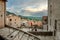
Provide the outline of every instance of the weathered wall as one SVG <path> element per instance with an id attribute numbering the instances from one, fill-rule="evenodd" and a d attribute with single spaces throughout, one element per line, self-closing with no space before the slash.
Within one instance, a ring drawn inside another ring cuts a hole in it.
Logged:
<path id="1" fill-rule="evenodd" d="M 37 36 L 42 40 L 54 40 L 54 37 L 52 36 Z"/>
<path id="2" fill-rule="evenodd" d="M 48 3 L 49 6 L 48 6 L 48 26 L 49 26 L 49 30 L 54 31 L 55 30 L 56 31 L 56 36 L 55 36 L 56 37 L 55 40 L 60 40 L 60 31 L 59 31 L 60 29 L 59 29 L 60 25 L 58 25 L 60 23 L 59 19 L 60 20 L 60 0 L 49 0 Z M 55 23 L 55 20 L 59 23 Z M 56 29 L 54 29 L 56 27 Z M 56 30 L 56 29 L 58 29 Z"/>
<path id="3" fill-rule="evenodd" d="M 5 23 L 5 17 L 4 19 L 5 15 L 5 11 L 6 7 L 5 8 L 6 4 L 5 6 L 6 3 L 5 2 L 0 0 L 0 28 L 4 27 Z"/>
<path id="4" fill-rule="evenodd" d="M 12 27 L 15 27 L 16 28 L 21 26 L 21 18 L 17 16 L 11 14 L 11 15 L 6 16 L 6 25 L 8 25 Z M 11 21 L 10 22 L 10 20 L 11 20 Z"/>

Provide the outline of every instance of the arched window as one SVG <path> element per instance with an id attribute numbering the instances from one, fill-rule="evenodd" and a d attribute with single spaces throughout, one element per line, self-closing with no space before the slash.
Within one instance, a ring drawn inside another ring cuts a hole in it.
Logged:
<path id="1" fill-rule="evenodd" d="M 12 21 L 12 19 L 9 20 Z"/>

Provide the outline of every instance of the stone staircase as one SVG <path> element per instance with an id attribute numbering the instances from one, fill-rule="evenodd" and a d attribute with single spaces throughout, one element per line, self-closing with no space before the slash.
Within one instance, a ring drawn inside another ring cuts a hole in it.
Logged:
<path id="1" fill-rule="evenodd" d="M 4 37 L 8 40 L 39 40 L 41 39 L 36 36 L 30 33 L 26 32 L 23 31 L 17 28 L 14 28 L 12 27 L 7 26 L 1 29 L 0 30 L 0 35 Z"/>

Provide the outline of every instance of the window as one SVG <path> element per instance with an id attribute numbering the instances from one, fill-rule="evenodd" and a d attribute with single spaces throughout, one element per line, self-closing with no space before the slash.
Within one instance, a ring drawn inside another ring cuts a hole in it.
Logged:
<path id="1" fill-rule="evenodd" d="M 1 17 L 3 16 L 2 14 Z"/>
<path id="2" fill-rule="evenodd" d="M 51 24 L 51 18 L 50 20 L 50 26 Z"/>
<path id="3" fill-rule="evenodd" d="M 50 16 L 52 16 L 52 5 L 50 5 Z"/>
<path id="4" fill-rule="evenodd" d="M 9 20 L 12 21 L 12 19 Z"/>
<path id="5" fill-rule="evenodd" d="M 50 10 L 50 13 L 52 13 L 52 10 Z"/>
<path id="6" fill-rule="evenodd" d="M 52 13 L 52 5 L 50 5 L 50 13 Z"/>
<path id="7" fill-rule="evenodd" d="M 58 29 L 56 28 L 57 26 L 57 20 L 55 20 L 55 29 Z"/>
<path id="8" fill-rule="evenodd" d="M 47 22 L 47 19 L 43 20 L 46 22 Z"/>
<path id="9" fill-rule="evenodd" d="M 50 9 L 52 6 L 53 5 L 50 5 Z"/>
<path id="10" fill-rule="evenodd" d="M 16 19 L 15 20 L 16 22 Z"/>

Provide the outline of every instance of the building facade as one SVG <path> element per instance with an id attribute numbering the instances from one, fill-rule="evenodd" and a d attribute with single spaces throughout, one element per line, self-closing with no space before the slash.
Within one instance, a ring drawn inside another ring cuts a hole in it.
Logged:
<path id="1" fill-rule="evenodd" d="M 54 31 L 54 35 L 56 36 L 55 40 L 60 40 L 60 0 L 48 0 L 48 21 L 49 31 Z"/>
<path id="2" fill-rule="evenodd" d="M 43 16 L 42 19 L 43 24 L 48 24 L 48 16 Z"/>
<path id="3" fill-rule="evenodd" d="M 5 17 L 6 5 L 6 0 L 0 0 L 0 28 L 1 28 L 5 26 Z"/>
<path id="4" fill-rule="evenodd" d="M 7 16 L 6 17 L 6 25 L 10 25 L 9 26 L 17 28 L 21 26 L 21 18 L 18 16 L 11 14 Z"/>

